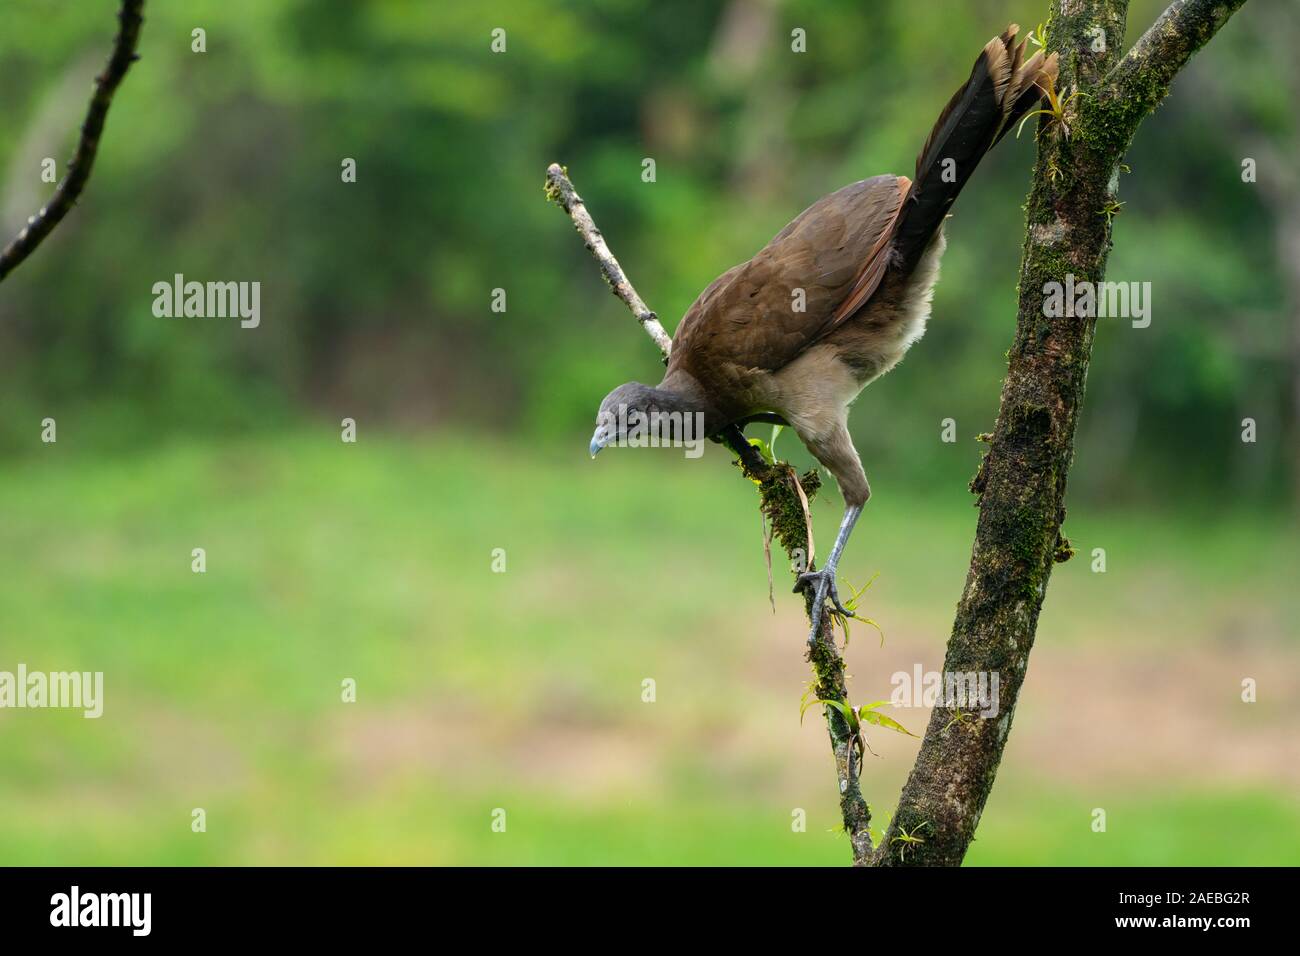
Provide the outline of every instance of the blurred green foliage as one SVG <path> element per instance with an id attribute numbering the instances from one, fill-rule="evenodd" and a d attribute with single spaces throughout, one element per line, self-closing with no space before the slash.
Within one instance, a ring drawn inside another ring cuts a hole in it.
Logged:
<path id="1" fill-rule="evenodd" d="M 564 162 L 635 282 L 669 327 L 713 276 L 746 257 L 813 199 L 847 182 L 884 171 L 907 172 L 930 124 L 984 41 L 1013 18 L 1029 28 L 1047 16 L 1044 0 L 945 2 L 612 0 L 419 3 L 402 0 L 200 0 L 149 4 L 140 61 L 118 97 L 87 198 L 50 243 L 6 284 L 0 306 L 0 401 L 17 412 L 0 423 L 0 449 L 30 447 L 31 421 L 75 408 L 96 415 L 96 442 L 271 426 L 305 412 L 438 425 L 453 420 L 570 441 L 586 428 L 603 393 L 625 379 L 657 379 L 657 357 L 604 288 L 561 214 L 543 202 L 540 184 L 547 162 Z M 1296 137 L 1296 116 L 1261 34 L 1300 36 L 1299 14 L 1250 4 L 1181 77 L 1168 104 L 1143 127 L 1129 159 L 1109 278 L 1153 283 L 1153 326 L 1141 331 L 1111 319 L 1100 331 L 1074 484 L 1081 494 L 1145 498 L 1226 485 L 1253 497 L 1286 494 L 1295 478 L 1288 446 L 1298 433 L 1289 396 L 1299 373 L 1288 351 L 1295 310 L 1280 276 L 1276 210 L 1259 187 L 1241 183 L 1240 162 L 1254 139 L 1285 143 Z M 931 329 L 920 351 L 863 397 L 854 424 L 869 471 L 887 461 L 907 483 L 944 484 L 969 476 L 977 453 L 970 439 L 991 426 L 1014 313 L 1015 281 L 1032 147 L 1029 130 L 994 153 L 958 203 Z M 0 38 L 3 227 L 12 233 L 52 188 L 38 180 L 40 158 L 69 156 L 88 80 L 106 54 L 115 2 L 57 4 L 10 0 Z M 158 320 L 150 313 L 152 283 L 180 272 L 190 278 L 261 280 L 264 321 L 254 333 L 220 320 Z M 1130 34 L 1149 25 L 1160 5 L 1133 2 Z M 1259 421 L 1260 443 L 1244 447 L 1236 435 L 1245 414 Z M 956 418 L 962 440 L 954 448 L 935 438 L 942 418 Z M 357 159 L 358 183 L 341 183 L 342 158 Z M 208 53 L 191 53 L 190 30 L 207 30 Z M 807 53 L 789 52 L 793 28 L 807 31 Z M 656 159 L 657 182 L 641 182 L 642 158 Z M 493 289 L 507 290 L 506 313 L 489 310 Z M 489 50 L 496 27 L 506 30 L 506 53 Z"/>

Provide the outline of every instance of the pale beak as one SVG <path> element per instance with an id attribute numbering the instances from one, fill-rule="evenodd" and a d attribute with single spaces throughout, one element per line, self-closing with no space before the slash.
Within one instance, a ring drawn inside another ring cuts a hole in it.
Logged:
<path id="1" fill-rule="evenodd" d="M 599 452 L 605 447 L 606 443 L 602 437 L 600 429 L 597 429 L 591 440 L 589 447 L 590 455 L 594 459 Z"/>

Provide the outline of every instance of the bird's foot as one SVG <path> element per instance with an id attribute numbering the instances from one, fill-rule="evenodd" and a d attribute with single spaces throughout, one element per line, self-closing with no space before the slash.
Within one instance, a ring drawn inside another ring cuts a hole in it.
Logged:
<path id="1" fill-rule="evenodd" d="M 844 607 L 839 599 L 836 584 L 836 572 L 833 566 L 819 570 L 807 572 L 800 575 L 793 589 L 796 594 L 813 587 L 812 624 L 808 644 L 814 643 L 819 633 L 824 606 L 828 596 L 835 611 L 847 617 L 855 617 L 854 612 Z"/>

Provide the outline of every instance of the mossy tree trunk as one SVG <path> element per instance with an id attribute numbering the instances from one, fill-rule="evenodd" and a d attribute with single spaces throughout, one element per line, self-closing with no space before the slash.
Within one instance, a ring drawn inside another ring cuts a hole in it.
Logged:
<path id="1" fill-rule="evenodd" d="M 1028 202 L 1016 328 L 995 431 L 972 486 L 980 511 L 969 571 L 945 657 L 944 672 L 983 672 L 999 675 L 998 715 L 983 720 L 967 708 L 936 707 L 892 822 L 871 861 L 877 865 L 957 865 L 963 860 L 991 790 L 1008 737 L 1052 566 L 1072 553 L 1062 533 L 1067 480 L 1095 330 L 1094 318 L 1046 316 L 1044 284 L 1104 280 L 1123 157 L 1140 122 L 1163 100 L 1176 73 L 1245 0 L 1177 0 L 1127 54 L 1121 55 L 1129 0 L 1055 0 L 1046 31 L 1048 48 L 1060 53 L 1061 116 L 1041 116 L 1036 169 Z"/>

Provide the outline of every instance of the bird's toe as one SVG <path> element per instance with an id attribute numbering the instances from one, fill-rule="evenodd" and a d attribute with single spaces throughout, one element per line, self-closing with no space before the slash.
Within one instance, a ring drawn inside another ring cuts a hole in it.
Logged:
<path id="1" fill-rule="evenodd" d="M 799 575 L 793 587 L 793 593 L 799 593 L 806 590 L 810 587 L 819 586 L 825 579 L 825 571 L 819 570 L 805 572 Z"/>
<path id="2" fill-rule="evenodd" d="M 829 590 L 829 597 L 836 611 L 840 614 L 846 617 L 856 617 L 855 612 L 844 607 L 840 601 L 834 581 L 832 580 Z"/>

